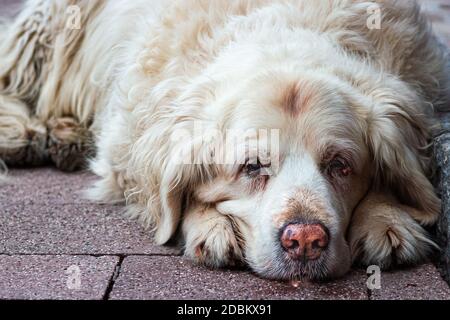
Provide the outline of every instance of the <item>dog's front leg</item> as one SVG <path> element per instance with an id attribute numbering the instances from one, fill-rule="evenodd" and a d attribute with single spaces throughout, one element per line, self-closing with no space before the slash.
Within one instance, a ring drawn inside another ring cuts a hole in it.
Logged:
<path id="1" fill-rule="evenodd" d="M 240 265 L 243 261 L 243 239 L 241 238 L 238 223 L 233 217 L 220 214 L 214 207 L 194 207 L 187 211 L 184 218 L 182 228 L 183 234 L 185 241 L 185 255 L 197 263 L 216 268 L 220 267 Z"/>
<path id="2" fill-rule="evenodd" d="M 353 261 L 365 265 L 377 265 L 384 269 L 389 268 L 394 265 L 406 265 L 418 263 L 426 259 L 433 247 L 438 247 L 430 239 L 426 231 L 414 218 L 427 215 L 416 209 L 401 204 L 393 197 L 385 194 L 370 192 L 355 210 L 350 226 L 348 234 L 352 255 Z"/>

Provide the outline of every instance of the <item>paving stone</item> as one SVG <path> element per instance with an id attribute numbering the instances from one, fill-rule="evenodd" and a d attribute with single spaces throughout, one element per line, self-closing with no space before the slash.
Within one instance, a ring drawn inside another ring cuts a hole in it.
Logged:
<path id="1" fill-rule="evenodd" d="M 8 182 L 4 185 L 0 185 L 0 211 L 5 203 L 20 203 L 50 205 L 74 203 L 89 203 L 82 194 L 98 178 L 90 172 L 63 173 L 51 167 L 47 168 L 21 169 L 11 169 L 8 174 Z"/>
<path id="2" fill-rule="evenodd" d="M 138 222 L 129 220 L 121 214 L 122 207 L 94 205 L 60 205 L 56 206 L 36 205 L 13 203 L 14 204 L 2 205 L 0 212 L 0 253 L 15 254 L 178 254 L 180 250 L 156 245 L 152 242 L 150 232 L 145 232 Z"/>
<path id="3" fill-rule="evenodd" d="M 450 289 L 443 279 L 441 277 L 437 269 L 431 264 L 421 266 L 407 270 L 398 270 L 390 272 L 383 272 L 381 275 L 381 290 L 373 290 L 371 294 L 371 299 L 376 300 L 446 300 L 450 299 Z"/>
<path id="4" fill-rule="evenodd" d="M 110 299 L 258 299 L 293 299 L 297 300 L 310 299 L 367 299 L 366 275 L 356 270 L 343 279 L 327 283 L 315 284 L 309 284 L 305 283 L 296 288 L 290 284 L 262 279 L 248 272 L 224 270 L 210 270 L 203 267 L 195 266 L 181 257 L 157 257 L 133 256 L 125 258 L 122 265 L 120 275 L 116 281 Z"/>
<path id="5" fill-rule="evenodd" d="M 104 296 L 113 273 L 120 258 L 112 256 L 104 257 L 80 256 L 10 256 L 0 255 L 0 299 L 18 299 L 22 300 L 51 299 L 68 299 L 72 300 L 87 299 L 102 299 Z M 79 282 L 77 279 L 77 274 L 79 274 Z"/>
<path id="6" fill-rule="evenodd" d="M 439 263 L 440 269 L 444 278 L 450 283 L 450 133 L 439 135 L 439 137 L 435 140 L 435 154 L 437 166 L 437 174 L 438 180 L 437 184 L 439 189 L 440 195 L 442 202 L 442 213 L 438 222 L 437 227 L 438 242 L 442 249 Z"/>

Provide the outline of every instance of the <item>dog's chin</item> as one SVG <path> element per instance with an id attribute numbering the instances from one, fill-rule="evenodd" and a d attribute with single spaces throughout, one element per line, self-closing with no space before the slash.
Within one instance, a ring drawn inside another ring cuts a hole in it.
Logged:
<path id="1" fill-rule="evenodd" d="M 348 257 L 344 254 L 338 258 L 328 251 L 323 253 L 318 259 L 306 261 L 302 260 L 292 260 L 287 253 L 282 250 L 280 250 L 272 261 L 263 267 L 259 266 L 251 266 L 254 271 L 260 276 L 266 278 L 275 280 L 288 281 L 298 280 L 312 282 L 321 282 L 330 280 L 341 277 L 347 273 L 351 267 L 351 262 L 349 254 Z"/>
<path id="2" fill-rule="evenodd" d="M 268 266 L 262 268 L 260 267 L 252 266 L 253 270 L 261 277 L 276 280 L 288 281 L 297 280 L 303 280 L 315 282 L 324 281 L 333 278 L 333 276 L 327 262 L 326 254 L 315 260 L 307 261 L 297 260 L 293 260 L 284 252 L 277 256 Z"/>
<path id="3" fill-rule="evenodd" d="M 330 271 L 327 263 L 327 259 L 326 255 L 323 255 L 317 259 L 309 261 L 301 260 L 292 260 L 284 251 L 281 255 L 280 262 L 283 269 L 281 273 L 283 277 L 281 278 L 284 280 L 298 280 L 321 281 L 327 279 Z"/>

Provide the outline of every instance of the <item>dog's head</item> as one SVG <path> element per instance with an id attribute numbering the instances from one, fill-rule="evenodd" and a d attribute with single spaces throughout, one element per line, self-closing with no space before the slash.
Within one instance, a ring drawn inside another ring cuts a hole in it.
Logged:
<path id="1" fill-rule="evenodd" d="M 183 203 L 189 206 L 206 205 L 235 220 L 236 231 L 243 235 L 246 262 L 258 273 L 266 277 L 286 279 L 300 277 L 315 279 L 339 276 L 349 270 L 353 256 L 345 237 L 354 210 L 370 189 L 375 187 L 388 188 L 406 204 L 435 212 L 438 203 L 434 194 L 426 194 L 430 184 L 423 173 L 426 160 L 421 155 L 427 142 L 425 123 L 418 111 L 421 107 L 417 95 L 399 81 L 388 77 L 375 80 L 367 75 L 367 87 L 357 85 L 330 73 L 284 67 L 251 73 L 243 67 L 240 72 L 217 72 L 192 86 L 178 102 L 190 105 L 189 114 L 184 114 L 176 120 L 177 140 L 183 143 L 173 143 L 164 168 L 161 190 L 163 215 L 159 225 L 157 236 L 160 243 L 168 240 L 174 233 L 182 217 Z"/>

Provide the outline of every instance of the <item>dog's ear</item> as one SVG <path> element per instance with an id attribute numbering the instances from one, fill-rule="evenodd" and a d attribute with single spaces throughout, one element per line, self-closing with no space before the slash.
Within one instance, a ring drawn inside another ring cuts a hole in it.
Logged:
<path id="1" fill-rule="evenodd" d="M 170 162 L 163 171 L 159 192 L 161 211 L 155 234 L 155 241 L 159 244 L 164 244 L 168 242 L 175 233 L 180 222 L 182 213 L 184 196 L 186 192 L 185 188 L 185 184 L 182 179 L 182 172 L 180 166 Z"/>
<path id="2" fill-rule="evenodd" d="M 194 164 L 192 157 L 192 153 L 195 149 L 194 142 L 189 131 L 182 129 L 184 124 L 178 123 L 177 129 L 176 134 L 172 134 L 171 141 L 167 143 L 170 145 L 165 152 L 161 152 L 162 158 L 157 161 L 160 165 L 159 194 L 160 211 L 156 222 L 155 241 L 159 244 L 164 244 L 168 242 L 176 232 L 182 217 L 183 211 L 188 204 L 186 203 L 191 195 L 191 191 L 198 181 L 199 176 L 201 176 L 201 167 Z"/>
<path id="3" fill-rule="evenodd" d="M 425 215 L 420 222 L 427 224 L 435 222 L 440 210 L 440 201 L 435 194 L 434 189 L 426 175 L 430 170 L 430 162 L 427 152 L 429 145 L 429 124 L 424 115 L 416 110 L 421 110 L 417 102 L 419 100 L 412 97 L 407 98 L 392 94 L 385 95 L 375 103 L 368 117 L 369 130 L 368 131 L 367 142 L 373 156 L 376 173 L 375 180 L 379 188 L 388 188 L 405 204 L 423 211 Z"/>

